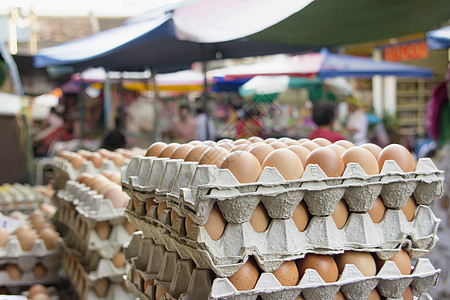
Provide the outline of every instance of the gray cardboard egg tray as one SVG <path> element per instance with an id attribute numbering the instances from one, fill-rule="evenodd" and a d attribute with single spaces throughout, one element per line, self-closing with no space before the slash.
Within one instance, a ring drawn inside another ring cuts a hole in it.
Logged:
<path id="1" fill-rule="evenodd" d="M 128 282 L 135 285 L 136 289 L 142 294 L 142 281 L 134 283 L 136 276 L 132 275 L 138 272 L 144 280 L 153 279 L 156 285 L 169 286 L 166 299 L 206 299 L 205 294 L 209 294 L 208 299 L 257 299 L 258 295 L 263 299 L 293 299 L 301 293 L 307 299 L 331 299 L 339 289 L 344 293 L 347 299 L 366 299 L 371 290 L 377 287 L 381 294 L 389 299 L 401 299 L 401 294 L 409 284 L 416 293 L 426 295 L 426 291 L 436 285 L 440 270 L 433 267 L 428 259 L 422 258 L 417 260 L 411 275 L 402 275 L 394 262 L 387 260 L 376 276 L 364 277 L 354 265 L 348 263 L 336 283 L 325 283 L 317 272 L 309 268 L 296 286 L 288 287 L 281 285 L 272 273 L 262 273 L 254 289 L 250 291 L 238 291 L 227 278 L 216 277 L 211 284 L 211 275 L 210 270 L 195 268 L 191 260 L 181 259 L 176 252 L 167 251 L 165 247 L 156 243 L 153 239 L 145 238 L 139 232 L 134 234 L 125 252 L 127 260 L 132 264 L 132 271 L 128 272 Z M 153 293 L 144 293 L 151 296 Z"/>
<path id="2" fill-rule="evenodd" d="M 430 244 L 415 245 L 405 236 L 392 237 L 392 241 L 382 247 L 378 246 L 380 232 L 373 230 L 373 223 L 367 213 L 359 214 L 352 214 L 343 229 L 338 230 L 331 216 L 323 217 L 313 217 L 305 232 L 299 232 L 293 220 L 273 220 L 266 231 L 262 233 L 256 233 L 249 222 L 238 224 L 229 223 L 220 239 L 215 241 L 210 238 L 204 227 L 193 224 L 187 236 L 184 235 L 184 218 L 177 218 L 172 226 L 170 226 L 170 210 L 164 210 L 156 222 L 150 222 L 130 212 L 129 217 L 130 221 L 147 237 L 153 238 L 158 244 L 162 244 L 170 251 L 175 251 L 184 259 L 192 259 L 199 268 L 211 269 L 220 276 L 225 277 L 232 275 L 250 256 L 254 256 L 263 270 L 267 272 L 271 272 L 279 267 L 284 261 L 302 258 L 308 253 L 329 254 L 341 253 L 347 250 L 355 250 L 369 252 L 376 252 L 381 259 L 389 259 L 403 247 L 412 258 L 418 258 L 428 253 L 428 248 L 432 247 L 437 240 L 435 227 L 426 242 Z M 394 229 L 401 225 L 405 217 L 401 210 L 388 210 L 383 222 L 395 233 Z M 419 206 L 417 213 L 417 219 L 426 222 L 433 216 L 429 207 Z M 149 215 L 157 216 L 157 206 L 153 205 L 149 211 Z M 345 236 L 350 235 L 351 239 Z"/>
<path id="3" fill-rule="evenodd" d="M 30 212 L 38 208 L 38 205 L 42 202 L 43 198 L 34 189 L 27 185 L 15 183 L 11 187 L 4 191 L 0 192 L 0 206 L 2 212 L 7 212 L 16 210 L 24 212 Z"/>
<path id="4" fill-rule="evenodd" d="M 2 286 L 30 286 L 36 284 L 43 284 L 43 285 L 60 283 L 59 273 L 57 268 L 52 269 L 47 269 L 47 273 L 45 277 L 41 278 L 37 278 L 34 274 L 32 270 L 27 271 L 23 271 L 20 279 L 15 280 L 10 278 L 6 270 L 0 270 L 0 281 Z"/>
<path id="5" fill-rule="evenodd" d="M 56 170 L 59 173 L 65 174 L 69 180 L 75 180 L 80 174 L 85 172 L 91 174 L 98 174 L 106 170 L 109 170 L 119 172 L 121 168 L 116 166 L 113 161 L 109 160 L 110 159 L 103 158 L 103 164 L 98 168 L 95 167 L 91 161 L 85 159 L 79 169 L 75 169 L 69 161 L 64 158 L 60 157 L 53 157 L 51 164 Z"/>
<path id="6" fill-rule="evenodd" d="M 97 281 L 95 280 L 91 281 L 84 271 L 81 265 L 69 266 L 69 263 L 66 263 L 63 268 L 69 278 L 77 293 L 80 299 L 106 300 L 110 300 L 134 299 L 131 294 L 125 291 L 121 283 L 122 277 L 118 276 L 113 278 L 108 278 L 111 282 L 109 286 L 107 294 L 101 298 L 94 292 L 93 287 Z"/>
<path id="7" fill-rule="evenodd" d="M 430 159 L 426 158 L 420 159 L 414 172 L 404 173 L 394 161 L 387 161 L 379 175 L 368 176 L 357 163 L 349 163 L 342 177 L 329 179 L 317 165 L 308 165 L 300 180 L 285 181 L 275 168 L 266 167 L 256 183 L 240 184 L 228 169 L 218 169 L 213 165 L 199 165 L 195 162 L 149 157 L 133 157 L 127 168 L 122 168 L 122 187 L 131 197 L 144 201 L 149 198 L 155 198 L 156 202 L 173 202 L 173 206 L 181 215 L 188 214 L 195 223 L 202 225 L 207 221 L 212 206 L 217 202 L 226 220 L 232 223 L 242 223 L 249 220 L 255 206 L 262 201 L 270 217 L 276 219 L 286 219 L 291 217 L 294 210 L 301 200 L 305 200 L 311 214 L 317 216 L 331 215 L 338 201 L 344 198 L 351 212 L 365 212 L 369 210 L 377 196 L 381 195 L 386 207 L 397 209 L 405 205 L 409 197 L 413 194 L 418 205 L 428 205 L 437 197 L 441 197 L 443 190 L 443 171 L 438 171 Z"/>

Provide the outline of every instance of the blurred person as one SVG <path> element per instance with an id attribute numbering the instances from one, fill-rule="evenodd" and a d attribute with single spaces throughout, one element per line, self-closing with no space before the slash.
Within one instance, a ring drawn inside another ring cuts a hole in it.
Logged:
<path id="1" fill-rule="evenodd" d="M 311 140 L 317 138 L 324 138 L 328 140 L 333 143 L 339 140 L 343 140 L 346 138 L 341 134 L 332 130 L 335 117 L 335 105 L 327 100 L 319 100 L 313 104 L 312 114 L 312 118 L 317 127 L 307 138 Z"/>
<path id="2" fill-rule="evenodd" d="M 347 118 L 346 125 L 346 131 L 351 134 L 352 140 L 355 145 L 361 145 L 368 142 L 368 121 L 366 113 L 361 109 L 361 101 L 355 97 L 347 99 L 349 114 Z"/>
<path id="3" fill-rule="evenodd" d="M 196 139 L 201 141 L 212 140 L 214 141 L 216 138 L 216 130 L 215 126 L 214 121 L 205 111 L 202 107 L 201 107 L 197 109 L 196 124 Z"/>
<path id="4" fill-rule="evenodd" d="M 243 109 L 239 110 L 237 114 L 239 118 L 236 125 L 236 139 L 244 138 L 248 138 L 254 136 L 263 136 L 264 130 L 264 126 L 261 120 L 258 110 L 254 107 L 251 107 L 244 110 Z"/>
<path id="5" fill-rule="evenodd" d="M 130 104 L 126 109 L 126 129 L 127 137 L 131 145 L 142 148 L 146 148 L 150 145 L 152 137 L 154 126 L 154 105 L 152 100 L 140 94 L 136 101 Z"/>
<path id="6" fill-rule="evenodd" d="M 184 104 L 179 107 L 179 117 L 178 121 L 174 124 L 170 134 L 172 138 L 176 140 L 180 143 L 186 143 L 193 140 L 197 140 L 196 129 L 197 127 L 195 118 L 191 116 L 191 111 L 188 105 Z"/>

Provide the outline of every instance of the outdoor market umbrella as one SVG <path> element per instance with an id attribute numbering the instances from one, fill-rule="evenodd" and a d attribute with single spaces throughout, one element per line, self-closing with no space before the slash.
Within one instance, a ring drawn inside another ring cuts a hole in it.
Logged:
<path id="1" fill-rule="evenodd" d="M 435 30 L 427 32 L 426 37 L 427 42 L 429 50 L 430 49 L 445 49 L 450 48 L 450 26 L 448 26 Z"/>
<path id="2" fill-rule="evenodd" d="M 238 78 L 248 78 L 260 75 L 284 75 L 302 77 L 318 78 L 323 79 L 333 77 L 350 77 L 369 78 L 376 75 L 404 77 L 432 77 L 432 72 L 428 69 L 397 63 L 382 61 L 376 61 L 369 58 L 348 55 L 334 54 L 324 49 L 319 53 L 312 53 L 290 57 L 281 58 L 273 61 L 269 61 L 220 69 L 212 72 L 214 76 L 220 76 L 230 80 Z"/>

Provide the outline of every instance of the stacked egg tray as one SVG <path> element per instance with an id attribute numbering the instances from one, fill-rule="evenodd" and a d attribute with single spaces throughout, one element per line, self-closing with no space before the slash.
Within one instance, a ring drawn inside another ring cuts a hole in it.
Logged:
<path id="1" fill-rule="evenodd" d="M 311 252 L 326 254 L 342 253 L 346 250 L 376 252 L 381 259 L 389 259 L 403 246 L 413 259 L 421 257 L 429 251 L 437 241 L 436 233 L 439 222 L 428 206 L 432 200 L 442 194 L 443 175 L 428 158 L 419 160 L 415 172 L 403 173 L 394 161 L 387 161 L 379 175 L 368 176 L 357 163 L 349 163 L 342 177 L 329 179 L 317 165 L 308 165 L 300 180 L 285 181 L 275 168 L 265 167 L 257 183 L 239 184 L 229 170 L 218 169 L 214 166 L 152 157 L 133 157 L 128 166 L 122 168 L 122 187 L 137 203 L 130 201 L 126 210 L 131 222 L 147 236 L 154 238 L 171 251 L 176 251 L 184 259 L 193 259 L 198 267 L 212 269 L 220 276 L 231 276 L 252 254 L 264 271 L 270 272 L 278 268 L 284 261 L 298 259 Z M 212 240 L 202 225 L 207 221 L 211 210 L 215 202 L 228 223 L 222 237 L 216 241 Z M 255 207 L 262 202 L 272 220 L 267 230 L 262 233 L 256 233 L 248 222 Z M 145 201 L 153 197 L 158 204 L 164 202 L 180 216 L 189 216 L 194 223 L 186 236 L 183 217 L 170 224 L 170 210 L 163 211 L 158 218 L 156 205 L 145 211 Z M 300 233 L 292 219 L 293 212 L 301 200 L 305 202 L 312 217 L 306 230 Z M 344 198 L 351 213 L 346 225 L 339 231 L 331 215 L 338 201 Z M 367 212 L 380 194 L 387 209 L 381 223 L 374 224 Z M 409 223 L 399 208 L 405 205 L 412 194 L 418 206 L 413 220 Z"/>
<path id="2" fill-rule="evenodd" d="M 27 185 L 23 185 L 18 183 L 12 184 L 3 184 L 0 188 L 0 209 L 3 213 L 13 211 L 15 210 L 23 212 L 30 212 L 38 208 L 38 207 L 43 201 L 43 196 L 35 190 L 31 186 Z"/>
<path id="3" fill-rule="evenodd" d="M 80 168 L 76 169 L 73 166 L 67 159 L 60 157 L 53 157 L 51 163 L 57 176 L 53 186 L 55 190 L 63 189 L 67 180 L 75 180 L 81 173 L 98 174 L 106 170 L 109 170 L 117 172 L 120 171 L 120 167 L 117 167 L 114 162 L 106 158 L 103 158 L 103 163 L 100 167 L 96 168 L 92 162 L 88 160 L 84 160 Z M 123 163 L 126 165 L 126 162 Z"/>
<path id="4" fill-rule="evenodd" d="M 94 272 L 86 272 L 84 265 L 81 261 L 82 255 L 78 252 L 66 246 L 63 251 L 63 259 L 62 261 L 63 269 L 67 275 L 80 299 L 105 300 L 123 300 L 135 298 L 125 289 L 123 278 L 123 273 L 110 268 L 110 266 L 100 264 L 98 270 Z M 101 292 L 105 295 L 100 297 L 96 292 L 95 287 L 98 282 L 107 278 L 108 285 L 100 288 Z"/>
<path id="5" fill-rule="evenodd" d="M 108 278 L 111 282 L 112 293 L 117 294 L 119 298 L 111 298 L 107 295 L 105 299 L 121 299 L 120 297 L 123 293 L 118 294 L 113 290 L 117 289 L 116 283 L 121 281 L 123 276 L 126 272 L 126 266 L 116 267 L 111 259 L 122 250 L 124 244 L 129 241 L 130 235 L 124 226 L 126 219 L 124 213 L 124 209 L 118 209 L 114 208 L 110 200 L 105 198 L 101 195 L 82 184 L 75 181 L 67 181 L 64 189 L 58 191 L 54 199 L 58 209 L 55 215 L 56 221 L 65 230 L 64 239 L 66 245 L 78 253 L 78 257 L 77 261 L 82 268 L 86 276 L 82 277 L 87 280 L 88 286 L 95 285 L 95 282 L 103 278 Z M 111 229 L 109 234 L 106 239 L 101 239 L 95 229 L 98 222 L 107 222 Z M 86 283 L 76 282 L 72 281 L 82 299 L 91 299 L 91 291 L 86 287 Z"/>
<path id="6" fill-rule="evenodd" d="M 410 285 L 414 291 L 420 295 L 418 299 L 430 299 L 426 291 L 436 284 L 439 273 L 431 264 L 428 259 L 418 258 L 411 275 L 402 275 L 394 262 L 387 261 L 375 276 L 365 277 L 353 264 L 347 264 L 337 282 L 325 283 L 318 273 L 312 269 L 307 269 L 305 273 L 296 286 L 282 286 L 275 276 L 269 272 L 262 273 L 253 289 L 248 291 L 238 291 L 227 278 L 215 277 L 211 270 L 199 268 L 192 260 L 181 258 L 175 251 L 168 251 L 164 245 L 156 243 L 154 239 L 146 237 L 140 232 L 136 232 L 125 250 L 125 255 L 132 267 L 127 273 L 127 283 L 130 289 L 141 299 L 155 300 L 156 285 L 168 289 L 163 299 L 287 299 L 293 299 L 301 294 L 306 300 L 319 299 L 331 299 L 339 289 L 347 299 L 366 299 L 372 289 L 377 288 L 381 294 L 389 300 L 400 299 L 404 289 Z"/>

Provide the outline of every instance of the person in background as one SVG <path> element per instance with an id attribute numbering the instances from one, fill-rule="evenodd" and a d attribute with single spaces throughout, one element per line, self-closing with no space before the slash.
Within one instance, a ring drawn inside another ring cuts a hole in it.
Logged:
<path id="1" fill-rule="evenodd" d="M 197 109 L 196 124 L 197 122 L 196 132 L 197 140 L 201 141 L 212 140 L 214 141 L 216 138 L 216 130 L 215 126 L 214 121 L 205 111 L 202 107 L 201 107 Z"/>
<path id="2" fill-rule="evenodd" d="M 352 98 L 347 99 L 349 114 L 347 118 L 346 125 L 346 129 L 349 134 L 351 134 L 352 140 L 355 145 L 361 145 L 368 142 L 368 120 L 365 112 L 361 108 L 361 104 L 360 99 Z"/>
<path id="3" fill-rule="evenodd" d="M 180 106 L 179 113 L 179 117 L 178 122 L 175 123 L 171 131 L 171 135 L 177 142 L 182 143 L 186 143 L 197 139 L 196 130 L 196 120 L 191 115 L 191 111 L 188 105 L 184 104 Z"/>
<path id="4" fill-rule="evenodd" d="M 261 120 L 259 112 L 256 107 L 249 107 L 251 108 L 241 109 L 237 113 L 239 119 L 236 124 L 236 139 L 244 138 L 248 138 L 254 136 L 262 136 L 264 132 L 264 126 Z"/>
<path id="5" fill-rule="evenodd" d="M 311 140 L 317 138 L 324 138 L 328 140 L 333 143 L 339 140 L 343 140 L 346 138 L 338 132 L 333 131 L 332 127 L 334 122 L 335 114 L 335 108 L 334 104 L 326 100 L 319 100 L 313 104 L 312 116 L 313 120 L 317 127 L 307 138 Z"/>

